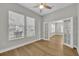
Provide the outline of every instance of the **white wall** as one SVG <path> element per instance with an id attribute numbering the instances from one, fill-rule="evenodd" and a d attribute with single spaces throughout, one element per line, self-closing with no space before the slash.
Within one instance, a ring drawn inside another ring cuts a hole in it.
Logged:
<path id="1" fill-rule="evenodd" d="M 41 32 L 41 23 L 42 17 L 35 13 L 31 11 L 26 8 L 23 8 L 25 7 L 18 5 L 20 4 L 10 3 L 3 3 L 1 4 L 0 2 L 0 51 L 4 49 L 10 48 L 15 46 L 19 46 L 18 45 L 30 42 L 34 40 L 38 40 L 40 36 Z M 24 36 L 26 37 L 22 39 L 9 41 L 8 36 L 8 12 L 9 10 L 22 14 L 25 16 L 27 16 L 35 18 L 35 29 L 36 27 L 35 32 L 36 32 L 35 35 L 36 33 L 35 37 L 30 37 Z"/>
<path id="2" fill-rule="evenodd" d="M 61 9 L 53 12 L 49 14 L 48 14 L 43 17 L 45 22 L 52 21 L 54 21 L 66 18 L 73 16 L 77 16 L 76 12 L 77 14 L 76 9 L 77 11 L 76 6 L 76 4 L 73 4 L 69 6 Z"/>
<path id="3" fill-rule="evenodd" d="M 77 37 L 78 32 L 77 34 L 78 29 L 77 18 L 77 4 L 73 4 L 71 5 L 66 7 L 59 10 L 53 12 L 44 16 L 43 19 L 44 17 L 44 22 L 50 22 L 59 20 L 71 17 L 73 17 L 74 21 L 73 19 L 73 27 L 74 25 L 73 30 L 74 30 L 73 33 L 73 37 L 74 41 L 73 41 L 75 46 L 77 46 L 78 40 L 78 35 Z"/>
<path id="4" fill-rule="evenodd" d="M 42 17 L 35 13 L 29 10 L 28 9 L 21 6 L 17 4 L 5 4 L 7 3 L 3 4 L 4 3 L 0 4 L 0 50 L 1 50 L 12 47 L 13 46 L 20 45 L 18 44 L 26 43 L 30 41 L 36 40 L 40 37 L 41 39 L 43 36 L 43 22 L 49 22 L 59 20 L 73 16 L 74 22 L 73 26 L 74 26 L 73 30 L 74 28 L 74 38 L 75 40 L 74 40 L 75 44 L 77 43 L 75 41 L 77 41 L 78 40 L 78 41 L 79 43 L 79 36 L 78 38 L 77 40 L 77 35 L 79 32 L 79 25 L 78 27 L 79 24 L 77 24 L 77 15 L 79 15 L 79 11 L 78 12 L 77 14 L 77 8 L 78 6 L 78 11 L 79 9 L 79 5 L 77 6 L 77 4 L 74 4 L 65 8 L 63 8 L 54 12 L 51 13 Z M 37 36 L 30 38 L 25 37 L 24 39 L 9 41 L 8 38 L 8 11 L 10 10 L 23 14 L 23 15 L 32 17 L 36 19 L 36 35 Z M 78 17 L 78 23 L 79 21 L 79 16 Z M 79 44 L 78 43 L 78 48 L 79 48 Z M 78 31 L 78 33 L 76 32 Z"/>

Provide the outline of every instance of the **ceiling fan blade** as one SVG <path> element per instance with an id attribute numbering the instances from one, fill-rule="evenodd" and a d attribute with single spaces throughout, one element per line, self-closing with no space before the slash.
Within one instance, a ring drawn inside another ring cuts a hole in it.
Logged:
<path id="1" fill-rule="evenodd" d="M 45 5 L 43 6 L 48 9 L 52 9 L 52 7 Z"/>
<path id="2" fill-rule="evenodd" d="M 40 3 L 40 5 L 44 5 L 44 3 Z"/>

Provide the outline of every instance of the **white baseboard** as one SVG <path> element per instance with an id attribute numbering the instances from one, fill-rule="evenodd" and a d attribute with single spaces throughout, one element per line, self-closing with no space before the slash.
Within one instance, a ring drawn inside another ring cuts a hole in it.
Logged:
<path id="1" fill-rule="evenodd" d="M 67 46 L 69 46 L 67 47 L 73 48 L 73 47 L 65 43 L 63 44 Z"/>
<path id="2" fill-rule="evenodd" d="M 32 41 L 20 44 L 16 46 L 14 46 L 4 49 L 0 50 L 0 54 L 1 53 L 11 50 L 21 47 L 25 45 L 27 45 L 37 41 L 40 41 L 38 40 L 34 40 Z"/>

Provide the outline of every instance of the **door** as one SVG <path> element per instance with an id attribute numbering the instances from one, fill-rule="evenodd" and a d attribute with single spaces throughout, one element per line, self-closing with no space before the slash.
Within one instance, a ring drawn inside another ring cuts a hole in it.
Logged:
<path id="1" fill-rule="evenodd" d="M 72 20 L 71 18 L 66 18 L 68 19 L 64 20 L 64 42 L 67 46 L 72 47 L 73 47 L 73 30 L 72 25 L 73 27 Z"/>

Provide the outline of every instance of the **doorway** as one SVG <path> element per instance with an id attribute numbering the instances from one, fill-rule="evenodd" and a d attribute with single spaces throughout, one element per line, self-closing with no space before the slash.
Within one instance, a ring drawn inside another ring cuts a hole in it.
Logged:
<path id="1" fill-rule="evenodd" d="M 49 39 L 49 37 L 51 37 L 55 35 L 63 35 L 63 21 L 59 20 L 61 21 L 48 22 L 45 22 L 44 25 L 44 37 L 45 39 Z"/>
<path id="2" fill-rule="evenodd" d="M 44 38 L 45 40 L 49 40 L 50 38 L 50 37 L 58 35 L 62 36 L 63 38 L 64 45 L 68 46 L 72 48 L 73 48 L 73 18 L 71 17 L 67 18 L 61 20 L 50 22 L 45 22 L 44 25 Z"/>

